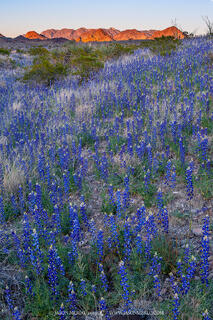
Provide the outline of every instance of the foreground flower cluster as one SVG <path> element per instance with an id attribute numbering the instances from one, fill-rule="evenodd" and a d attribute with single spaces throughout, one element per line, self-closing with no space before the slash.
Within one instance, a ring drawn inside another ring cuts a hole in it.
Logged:
<path id="1" fill-rule="evenodd" d="M 209 54 L 213 49 L 213 43 L 207 38 L 184 40 L 178 51 L 170 56 L 151 55 L 148 49 L 137 51 L 131 56 L 106 63 L 104 69 L 93 76 L 91 80 L 79 85 L 77 80 L 72 78 L 57 82 L 50 87 L 39 86 L 31 87 L 16 80 L 19 71 L 3 71 L 0 78 L 0 264 L 7 276 L 0 279 L 3 294 L 2 302 L 5 307 L 4 317 L 9 315 L 14 319 L 69 319 L 68 315 L 82 310 L 86 313 L 99 310 L 109 320 L 111 308 L 120 308 L 125 311 L 134 313 L 135 301 L 150 300 L 153 306 L 165 308 L 165 319 L 181 319 L 180 313 L 185 312 L 184 300 L 190 304 L 191 294 L 204 295 L 207 299 L 200 299 L 196 316 L 208 320 L 213 311 L 208 299 L 213 293 L 212 283 L 209 279 L 210 268 L 209 264 L 212 216 L 203 207 L 202 234 L 200 241 L 200 253 L 196 251 L 186 234 L 187 246 L 179 248 L 174 260 L 174 235 L 170 227 L 170 219 L 168 193 L 176 192 L 178 185 L 183 185 L 187 204 L 192 208 L 196 194 L 200 192 L 206 201 L 212 200 L 211 185 L 213 177 L 212 161 L 213 111 L 212 105 L 213 75 Z M 94 197 L 97 201 L 95 208 L 89 204 Z M 167 296 L 163 295 L 166 279 L 167 283 Z M 190 218 L 186 223 L 190 234 Z M 172 257 L 169 261 L 167 257 L 169 249 Z M 6 270 L 12 265 L 13 274 Z"/>

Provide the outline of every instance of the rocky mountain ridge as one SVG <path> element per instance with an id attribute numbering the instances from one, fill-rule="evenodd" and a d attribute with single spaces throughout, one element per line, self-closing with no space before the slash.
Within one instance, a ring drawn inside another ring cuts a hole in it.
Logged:
<path id="1" fill-rule="evenodd" d="M 25 35 L 21 35 L 13 39 L 17 39 L 42 40 L 55 40 L 53 41 L 62 40 L 72 40 L 78 42 L 102 42 L 117 41 L 140 40 L 152 40 L 164 36 L 172 36 L 176 38 L 182 39 L 185 37 L 184 33 L 174 26 L 167 28 L 163 30 L 145 30 L 129 29 L 121 31 L 112 27 L 107 29 L 103 28 L 94 29 L 80 28 L 75 30 L 73 29 L 64 28 L 60 30 L 54 29 L 49 29 L 44 31 L 40 34 L 35 31 L 28 31 Z M 1 34 L 0 34 L 0 39 L 8 39 Z"/>

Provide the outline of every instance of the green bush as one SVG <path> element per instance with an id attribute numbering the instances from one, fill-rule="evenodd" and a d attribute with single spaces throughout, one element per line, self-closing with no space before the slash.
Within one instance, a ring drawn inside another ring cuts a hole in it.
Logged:
<path id="1" fill-rule="evenodd" d="M 5 55 L 10 55 L 10 50 L 2 48 L 0 48 L 0 54 Z"/>
<path id="2" fill-rule="evenodd" d="M 41 57 L 40 59 L 35 59 L 33 65 L 30 70 L 25 72 L 23 79 L 24 81 L 28 81 L 33 80 L 38 82 L 42 82 L 48 85 L 49 85 L 54 81 L 63 76 L 67 75 L 67 68 L 62 64 L 57 62 L 55 64 L 51 62 L 45 57 Z"/>
<path id="3" fill-rule="evenodd" d="M 40 56 L 45 56 L 49 55 L 49 52 L 46 48 L 42 47 L 33 47 L 29 49 L 29 54 L 33 56 L 39 55 Z"/>
<path id="4" fill-rule="evenodd" d="M 155 54 L 159 54 L 163 56 L 170 55 L 171 55 L 172 52 L 175 51 L 180 44 L 181 43 L 178 39 L 174 39 L 174 37 L 170 36 L 167 37 L 163 36 L 160 38 L 155 38 L 154 40 L 150 40 L 142 42 L 140 46 L 140 47 L 144 48 L 144 47 L 148 48 Z"/>
<path id="5" fill-rule="evenodd" d="M 72 63 L 79 69 L 74 73 L 80 76 L 80 80 L 87 79 L 88 79 L 91 73 L 100 69 L 104 67 L 104 64 L 97 58 L 93 56 L 85 56 L 81 55 L 81 56 L 74 59 L 73 59 Z"/>

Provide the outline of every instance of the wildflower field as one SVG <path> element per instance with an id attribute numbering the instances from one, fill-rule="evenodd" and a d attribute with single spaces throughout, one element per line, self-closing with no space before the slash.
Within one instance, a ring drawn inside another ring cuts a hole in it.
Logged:
<path id="1" fill-rule="evenodd" d="M 213 82 L 213 40 L 209 37 L 182 40 L 171 46 L 167 52 L 163 46 L 144 45 L 132 48 L 126 48 L 120 56 L 115 52 L 105 60 L 102 51 L 92 52 L 90 47 L 78 57 L 72 58 L 72 52 L 65 55 L 56 52 L 50 57 L 46 48 L 12 51 L 1 48 L 0 55 L 0 319 L 30 320 L 79 319 L 116 319 L 116 314 L 137 315 L 142 319 L 184 319 L 188 320 L 213 319 Z M 69 73 L 63 59 L 71 59 L 75 69 L 73 74 Z"/>

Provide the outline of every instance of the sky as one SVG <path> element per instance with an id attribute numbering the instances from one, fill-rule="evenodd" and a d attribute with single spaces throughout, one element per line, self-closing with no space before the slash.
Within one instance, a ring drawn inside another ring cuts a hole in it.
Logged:
<path id="1" fill-rule="evenodd" d="M 65 28 L 69 28 L 76 29 L 80 27 L 93 28 L 104 28 L 113 27 L 121 30 L 134 28 L 140 30 L 156 29 L 161 30 L 170 26 L 176 22 L 177 27 L 184 31 L 192 32 L 199 35 L 206 33 L 206 25 L 201 17 L 207 16 L 213 23 L 213 0 L 146 0 L 104 0 L 106 1 L 97 0 L 0 0 L 0 33 L 8 37 L 14 37 L 32 30 L 39 32 L 52 28 L 58 29 Z"/>

